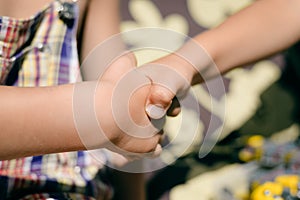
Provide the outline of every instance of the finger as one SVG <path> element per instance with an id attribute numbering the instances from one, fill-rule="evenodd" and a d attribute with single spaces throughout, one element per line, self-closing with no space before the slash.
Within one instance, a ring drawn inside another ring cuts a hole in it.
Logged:
<path id="1" fill-rule="evenodd" d="M 161 135 L 161 136 L 159 140 L 159 144 L 162 146 L 163 146 L 163 142 L 164 143 L 166 139 L 166 135 L 165 134 Z"/>
<path id="2" fill-rule="evenodd" d="M 172 103 L 167 112 L 167 115 L 170 116 L 177 116 L 181 111 L 180 104 L 177 98 L 178 97 L 174 97 L 172 101 Z"/>
<path id="3" fill-rule="evenodd" d="M 148 154 L 147 153 L 147 157 L 154 158 L 160 156 L 160 155 L 162 152 L 162 145 L 161 145 L 165 137 L 164 132 L 162 129 L 159 133 L 157 133 L 156 137 L 160 138 L 158 139 L 158 143 L 153 151 Z"/>
<path id="4" fill-rule="evenodd" d="M 112 164 L 116 167 L 121 167 L 125 165 L 132 160 L 124 155 L 119 154 L 112 151 L 109 151 L 111 158 L 111 160 Z"/>
<path id="5" fill-rule="evenodd" d="M 146 105 L 146 111 L 149 117 L 153 119 L 159 119 L 165 116 L 167 111 L 171 105 L 172 104 L 172 100 L 175 95 L 174 93 L 173 93 L 167 88 L 163 86 L 159 85 L 153 85 L 150 91 Z"/>

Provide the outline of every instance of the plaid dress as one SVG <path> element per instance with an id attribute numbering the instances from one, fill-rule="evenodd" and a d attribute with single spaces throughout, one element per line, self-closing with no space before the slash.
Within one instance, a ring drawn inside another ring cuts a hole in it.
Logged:
<path id="1" fill-rule="evenodd" d="M 42 86 L 49 86 L 75 82 L 79 73 L 79 65 L 76 40 L 76 35 L 78 11 L 77 4 L 58 1 L 54 1 L 45 7 L 44 9 L 28 19 L 15 19 L 7 17 L 0 17 L 0 84 L 5 85 L 12 85 L 21 87 Z M 0 199 L 45 199 L 49 198 L 56 199 L 90 199 L 98 197 L 110 197 L 112 193 L 110 188 L 102 174 L 105 170 L 104 166 L 94 161 L 92 157 L 86 152 L 72 152 L 22 158 L 13 160 L 0 161 Z M 66 8 L 68 13 L 62 13 Z M 71 13 L 75 16 L 69 18 Z"/>

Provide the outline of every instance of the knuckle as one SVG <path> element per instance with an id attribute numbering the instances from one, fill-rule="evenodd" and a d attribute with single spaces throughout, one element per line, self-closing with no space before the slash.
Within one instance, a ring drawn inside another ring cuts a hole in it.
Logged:
<path id="1" fill-rule="evenodd" d="M 173 97 L 172 93 L 171 95 L 170 92 L 166 89 L 157 89 L 153 90 L 153 91 L 151 95 L 151 100 L 155 102 L 161 102 L 159 103 L 169 104 Z"/>

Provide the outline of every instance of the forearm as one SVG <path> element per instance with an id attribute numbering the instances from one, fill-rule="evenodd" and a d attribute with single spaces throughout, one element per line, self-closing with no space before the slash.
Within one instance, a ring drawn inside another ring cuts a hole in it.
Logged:
<path id="1" fill-rule="evenodd" d="M 72 106 L 72 85 L 65 85 L 67 86 L 36 88 L 0 87 L 1 95 L 0 106 L 1 104 L 0 122 L 1 126 L 0 143 L 0 159 L 6 159 L 39 154 L 77 150 L 84 149 L 77 134 L 73 121 Z"/>
<path id="2" fill-rule="evenodd" d="M 206 48 L 214 60 L 221 72 L 225 72 L 235 67 L 249 63 L 270 55 L 287 48 L 300 39 L 300 1 L 296 0 L 261 0 L 256 2 L 251 6 L 231 17 L 221 25 L 212 31 L 210 35 L 205 35 L 196 37 L 196 40 Z"/>
<path id="3" fill-rule="evenodd" d="M 73 114 L 73 84 L 60 86 L 52 87 L 18 88 L 16 87 L 0 87 L 1 98 L 0 103 L 1 107 L 0 118 L 1 133 L 0 134 L 0 160 L 35 155 L 80 150 L 85 149 L 76 130 Z M 102 141 L 101 139 L 97 142 L 98 148 L 104 147 L 106 140 L 104 136 Z M 107 93 L 104 86 L 103 89 L 99 94 L 99 98 L 103 94 Z M 79 83 L 83 84 L 87 83 Z"/>
<path id="4" fill-rule="evenodd" d="M 218 74 L 218 71 L 224 73 L 233 68 L 239 66 L 244 65 L 270 55 L 289 47 L 300 39 L 300 0 L 259 0 L 249 7 L 230 17 L 222 24 L 214 29 L 205 32 L 196 36 L 193 41 L 186 44 L 174 54 L 172 54 L 154 62 L 165 64 L 171 66 L 185 77 L 191 82 L 196 83 L 204 80 L 200 78 L 195 80 L 195 75 L 199 72 L 206 78 L 210 78 Z M 205 69 L 211 67 L 214 62 L 219 70 L 212 71 Z"/>

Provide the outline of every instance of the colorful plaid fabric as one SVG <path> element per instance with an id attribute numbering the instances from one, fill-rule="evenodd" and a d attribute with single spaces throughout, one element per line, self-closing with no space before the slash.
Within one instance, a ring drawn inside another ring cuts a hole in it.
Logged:
<path id="1" fill-rule="evenodd" d="M 42 193 L 38 194 L 32 194 L 22 198 L 19 200 L 35 200 L 48 199 L 54 200 L 52 199 L 67 200 L 95 200 L 95 198 L 84 196 L 78 194 L 66 193 Z"/>
<path id="2" fill-rule="evenodd" d="M 76 35 L 76 26 L 78 11 L 77 5 L 73 3 L 72 7 L 76 17 L 74 25 L 67 24 L 59 15 L 59 10 L 61 10 L 62 2 L 55 1 L 46 6 L 44 10 L 27 19 L 14 19 L 7 17 L 0 17 L 0 84 L 8 84 L 22 87 L 35 86 L 49 86 L 68 83 L 75 82 L 79 73 L 79 64 L 77 52 Z M 67 193 L 77 193 L 72 195 L 76 199 L 101 196 L 111 197 L 111 188 L 104 180 L 102 172 L 105 170 L 104 166 L 94 161 L 92 157 L 86 152 L 72 152 L 70 153 L 64 153 L 30 157 L 0 162 L 0 199 L 17 199 L 21 198 L 26 199 L 43 199 L 50 198 L 55 199 L 54 195 L 70 195 Z"/>

